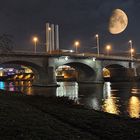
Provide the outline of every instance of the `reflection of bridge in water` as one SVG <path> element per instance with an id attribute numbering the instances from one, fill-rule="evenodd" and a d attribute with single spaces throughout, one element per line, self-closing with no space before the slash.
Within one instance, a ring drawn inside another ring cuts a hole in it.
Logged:
<path id="1" fill-rule="evenodd" d="M 108 69 L 110 72 L 110 77 L 121 78 L 127 77 L 131 78 L 137 75 L 139 76 L 140 74 L 140 60 L 138 59 L 134 59 L 132 60 L 128 57 L 116 56 L 112 56 L 100 55 L 89 53 L 80 53 L 76 54 L 72 53 L 54 53 L 50 54 L 36 53 L 37 54 L 31 53 L 14 53 L 0 54 L 0 64 L 15 64 L 24 65 L 30 68 L 33 72 L 35 76 L 34 81 L 34 85 L 46 86 L 51 85 L 53 86 L 56 85 L 56 79 L 55 70 L 60 66 L 67 65 L 73 67 L 77 72 L 76 78 L 77 82 L 90 83 L 95 83 L 93 82 L 99 83 L 103 82 L 103 75 L 102 73 L 104 68 Z"/>

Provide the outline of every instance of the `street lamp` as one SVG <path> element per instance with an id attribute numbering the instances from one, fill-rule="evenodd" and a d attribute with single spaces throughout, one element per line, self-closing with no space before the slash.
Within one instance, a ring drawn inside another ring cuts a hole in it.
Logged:
<path id="1" fill-rule="evenodd" d="M 48 27 L 48 31 L 51 31 L 51 27 Z"/>
<path id="2" fill-rule="evenodd" d="M 99 35 L 97 34 L 95 35 L 96 41 L 97 53 L 99 57 L 100 52 L 100 48 L 99 39 Z"/>
<path id="3" fill-rule="evenodd" d="M 76 54 L 78 52 L 78 48 L 80 44 L 80 42 L 79 41 L 75 41 L 74 46 L 75 44 Z"/>
<path id="4" fill-rule="evenodd" d="M 51 27 L 48 27 L 48 49 L 50 53 L 52 50 L 51 46 L 52 48 L 52 42 L 51 29 L 52 31 Z"/>
<path id="5" fill-rule="evenodd" d="M 133 44 L 132 40 L 129 40 L 130 53 L 130 58 L 132 61 L 133 57 L 134 49 L 133 48 Z"/>
<path id="6" fill-rule="evenodd" d="M 133 58 L 133 54 L 135 51 L 133 47 L 130 51 L 131 51 L 132 55 Z"/>
<path id="7" fill-rule="evenodd" d="M 34 47 L 34 53 L 36 53 L 36 49 L 38 40 L 38 37 L 33 37 Z"/>
<path id="8" fill-rule="evenodd" d="M 109 54 L 110 49 L 111 51 L 111 45 L 107 45 L 106 47 L 107 53 L 108 56 Z"/>
<path id="9" fill-rule="evenodd" d="M 131 60 L 133 60 L 133 53 L 135 52 L 134 48 L 131 48 L 130 51 L 131 56 Z"/>

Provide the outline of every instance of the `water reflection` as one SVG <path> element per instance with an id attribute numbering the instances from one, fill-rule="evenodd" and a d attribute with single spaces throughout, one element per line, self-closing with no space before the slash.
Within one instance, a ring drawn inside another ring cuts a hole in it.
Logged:
<path id="1" fill-rule="evenodd" d="M 0 81 L 0 89 L 5 90 L 5 83 Z"/>
<path id="2" fill-rule="evenodd" d="M 111 95 L 111 83 L 109 82 L 105 82 L 103 88 L 103 97 L 106 98 L 110 97 Z"/>
<path id="3" fill-rule="evenodd" d="M 31 82 L 16 82 L 14 83 L 10 82 L 8 83 L 0 82 L 0 89 L 11 91 L 19 91 L 28 95 L 39 95 L 48 97 L 52 96 L 63 97 L 67 97 L 72 100 L 79 104 L 79 103 L 84 105 L 85 107 L 93 109 L 99 110 L 110 113 L 119 115 L 123 115 L 138 118 L 140 118 L 140 84 L 138 83 L 114 83 L 106 82 L 103 84 L 90 84 L 92 85 L 86 84 L 79 84 L 75 82 L 59 82 L 57 83 L 61 86 L 57 88 L 48 88 L 34 87 Z"/>
<path id="4" fill-rule="evenodd" d="M 114 96 L 113 92 L 115 92 L 111 90 L 111 83 L 110 82 L 106 82 L 104 85 L 103 92 L 104 97 L 103 102 L 102 109 L 105 113 L 106 112 L 114 114 L 118 114 L 117 115 L 120 113 L 118 101 L 118 98 Z"/>
<path id="5" fill-rule="evenodd" d="M 89 108 L 97 110 L 101 110 L 102 108 L 101 106 L 102 102 L 103 94 L 101 94 L 103 89 L 103 84 L 81 84 L 77 85 L 79 86 L 79 93 L 78 91 L 79 100 L 80 104 L 82 104 L 87 108 Z"/>
<path id="6" fill-rule="evenodd" d="M 57 88 L 56 92 L 56 96 L 59 97 L 68 97 L 70 99 L 76 101 L 74 102 L 78 102 L 78 83 L 74 82 L 59 82 L 57 83 L 61 86 Z"/>
<path id="7" fill-rule="evenodd" d="M 26 94 L 30 94 L 28 95 L 32 94 L 32 86 L 31 88 L 32 84 L 30 81 L 25 81 L 27 82 L 23 81 L 25 82 L 21 81 L 12 83 L 14 82 L 4 82 L 0 81 L 0 89 L 10 91 L 19 91 L 24 93 L 26 90 Z"/>
<path id="8" fill-rule="evenodd" d="M 101 109 L 105 112 L 112 113 L 113 114 L 117 114 L 118 115 L 120 113 L 119 108 L 120 107 L 116 104 L 118 104 L 118 100 L 115 98 L 111 96 L 112 97 L 106 98 L 108 99 L 103 100 L 103 104 L 102 108 L 104 109 Z"/>
<path id="9" fill-rule="evenodd" d="M 128 108 L 128 110 L 130 117 L 135 118 L 133 117 L 138 118 L 140 117 L 140 99 L 138 97 L 134 96 L 132 96 L 129 101 Z"/>

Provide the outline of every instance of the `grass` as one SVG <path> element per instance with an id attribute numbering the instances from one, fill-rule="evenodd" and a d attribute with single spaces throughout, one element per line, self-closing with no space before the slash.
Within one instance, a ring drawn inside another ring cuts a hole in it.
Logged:
<path id="1" fill-rule="evenodd" d="M 135 139 L 136 140 L 140 139 L 140 119 L 133 119 L 121 117 L 117 116 L 92 110 L 85 109 L 81 106 L 73 105 L 72 101 L 68 101 L 64 98 L 50 98 L 39 96 L 28 96 L 23 94 L 7 92 L 1 91 L 0 96 L 0 139 L 3 140 L 62 140 L 107 140 L 131 140 Z"/>

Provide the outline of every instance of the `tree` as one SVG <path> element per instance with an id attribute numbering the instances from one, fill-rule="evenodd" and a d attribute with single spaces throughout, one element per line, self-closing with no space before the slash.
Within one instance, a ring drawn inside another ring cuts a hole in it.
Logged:
<path id="1" fill-rule="evenodd" d="M 8 34 L 3 34 L 1 35 L 0 36 L 0 52 L 3 53 L 13 52 L 14 43 L 13 40 L 13 36 Z"/>

